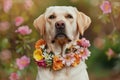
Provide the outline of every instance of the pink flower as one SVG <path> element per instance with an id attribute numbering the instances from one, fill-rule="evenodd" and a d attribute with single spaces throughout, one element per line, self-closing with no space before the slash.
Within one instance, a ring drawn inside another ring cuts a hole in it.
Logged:
<path id="1" fill-rule="evenodd" d="M 90 55 L 90 51 L 86 48 L 81 48 L 81 56 L 82 60 L 84 60 L 88 59 L 88 58 Z"/>
<path id="2" fill-rule="evenodd" d="M 79 45 L 85 47 L 90 47 L 90 42 L 84 38 L 81 39 L 81 40 L 76 43 Z"/>
<path id="3" fill-rule="evenodd" d="M 103 2 L 100 6 L 100 8 L 103 12 L 105 14 L 111 13 L 111 5 L 109 1 L 103 1 Z"/>
<path id="4" fill-rule="evenodd" d="M 75 59 L 74 55 L 70 54 L 66 54 L 64 57 L 64 58 L 61 59 L 63 64 L 67 65 L 68 66 L 72 65 L 74 63 Z"/>
<path id="5" fill-rule="evenodd" d="M 109 49 L 106 53 L 106 54 L 109 60 L 110 59 L 115 55 L 115 53 L 110 47 Z"/>
<path id="6" fill-rule="evenodd" d="M 28 9 L 32 7 L 33 3 L 33 1 L 31 0 L 25 0 L 24 6 L 26 10 L 27 9 Z"/>
<path id="7" fill-rule="evenodd" d="M 18 80 L 19 78 L 19 77 L 17 73 L 13 72 L 12 74 L 11 72 L 9 79 L 12 80 Z"/>
<path id="8" fill-rule="evenodd" d="M 94 39 L 94 46 L 100 49 L 102 49 L 104 45 L 105 41 L 103 38 L 98 37 Z"/>
<path id="9" fill-rule="evenodd" d="M 43 66 L 41 67 L 46 67 L 47 66 L 45 62 L 45 60 L 39 60 L 41 61 L 37 61 L 38 66 L 40 67 Z"/>
<path id="10" fill-rule="evenodd" d="M 4 22 L 0 22 L 0 32 L 3 32 L 8 30 L 10 26 L 9 22 L 5 21 Z"/>
<path id="11" fill-rule="evenodd" d="M 5 13 L 8 13 L 9 11 L 12 7 L 12 0 L 4 0 L 3 5 L 3 9 Z"/>
<path id="12" fill-rule="evenodd" d="M 20 26 L 24 21 L 24 18 L 20 16 L 19 16 L 15 18 L 15 24 L 16 26 Z"/>
<path id="13" fill-rule="evenodd" d="M 0 52 L 0 59 L 6 61 L 4 60 L 9 60 L 11 57 L 11 51 L 10 51 L 7 49 L 3 50 Z"/>
<path id="14" fill-rule="evenodd" d="M 21 70 L 28 66 L 30 62 L 30 58 L 27 57 L 27 56 L 23 56 L 20 58 L 16 59 L 16 63 L 19 69 Z"/>
<path id="15" fill-rule="evenodd" d="M 26 26 L 22 26 L 18 28 L 15 32 L 20 33 L 22 35 L 27 35 L 31 33 L 33 31 L 30 29 L 29 28 L 26 24 Z"/>

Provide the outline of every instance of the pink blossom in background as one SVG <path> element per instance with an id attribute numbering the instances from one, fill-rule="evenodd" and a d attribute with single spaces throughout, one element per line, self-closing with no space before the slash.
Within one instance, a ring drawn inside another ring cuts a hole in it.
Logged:
<path id="1" fill-rule="evenodd" d="M 5 13 L 8 13 L 9 11 L 12 7 L 12 0 L 4 0 L 3 5 L 3 9 Z"/>
<path id="2" fill-rule="evenodd" d="M 94 40 L 94 46 L 100 49 L 104 48 L 103 45 L 104 47 L 105 40 L 104 39 L 100 37 L 96 37 Z"/>
<path id="3" fill-rule="evenodd" d="M 19 77 L 17 73 L 13 72 L 12 74 L 11 72 L 9 79 L 12 80 L 18 80 L 19 78 Z"/>
<path id="4" fill-rule="evenodd" d="M 105 14 L 111 13 L 111 5 L 109 1 L 103 1 L 103 2 L 100 6 L 100 8 L 103 12 Z"/>
<path id="5" fill-rule="evenodd" d="M 5 21 L 1 22 L 0 23 L 0 32 L 3 32 L 8 30 L 10 26 L 9 22 Z"/>
<path id="6" fill-rule="evenodd" d="M 25 0 L 24 6 L 26 10 L 27 8 L 27 10 L 30 9 L 33 5 L 33 1 L 31 0 Z"/>
<path id="7" fill-rule="evenodd" d="M 18 28 L 15 32 L 20 33 L 22 35 L 27 35 L 31 33 L 33 31 L 26 25 L 24 26 L 22 26 Z"/>
<path id="8" fill-rule="evenodd" d="M 88 39 L 87 41 L 85 38 L 83 38 L 79 41 L 78 42 L 77 44 L 84 47 L 90 47 L 90 43 Z"/>
<path id="9" fill-rule="evenodd" d="M 110 47 L 107 52 L 106 53 L 106 54 L 109 60 L 110 59 L 116 54 L 114 52 Z"/>
<path id="10" fill-rule="evenodd" d="M 11 57 L 11 51 L 7 49 L 3 50 L 0 52 L 0 59 L 6 61 L 4 60 L 9 60 Z"/>
<path id="11" fill-rule="evenodd" d="M 20 58 L 16 59 L 16 64 L 20 70 L 21 70 L 28 66 L 30 62 L 30 58 L 27 57 L 27 56 L 23 56 Z"/>
<path id="12" fill-rule="evenodd" d="M 24 18 L 20 16 L 19 16 L 15 18 L 15 24 L 16 26 L 20 26 L 24 21 Z"/>

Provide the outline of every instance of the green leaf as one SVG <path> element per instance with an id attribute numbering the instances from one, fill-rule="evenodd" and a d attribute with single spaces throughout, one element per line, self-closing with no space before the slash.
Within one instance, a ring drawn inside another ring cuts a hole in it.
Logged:
<path id="1" fill-rule="evenodd" d="M 30 50 L 32 48 L 28 45 L 25 46 Z"/>
<path id="2" fill-rule="evenodd" d="M 4 48 L 9 48 L 10 46 L 9 40 L 6 38 L 4 38 L 1 42 L 1 47 Z"/>
<path id="3" fill-rule="evenodd" d="M 22 47 L 18 48 L 16 51 L 17 53 L 21 53 L 23 49 Z"/>

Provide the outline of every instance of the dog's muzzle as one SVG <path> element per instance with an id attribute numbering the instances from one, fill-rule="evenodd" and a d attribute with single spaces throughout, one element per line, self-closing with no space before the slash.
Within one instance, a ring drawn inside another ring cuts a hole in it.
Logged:
<path id="1" fill-rule="evenodd" d="M 52 42 L 53 44 L 56 40 L 60 40 L 62 42 L 64 39 L 65 41 L 63 42 L 70 42 L 71 41 L 66 34 L 65 29 L 66 26 L 64 21 L 61 20 L 55 23 L 55 29 L 56 31 L 55 36 Z"/>
<path id="2" fill-rule="evenodd" d="M 56 33 L 55 38 L 62 37 L 67 37 L 65 33 L 65 25 L 64 21 L 61 20 L 55 23 L 55 25 Z"/>

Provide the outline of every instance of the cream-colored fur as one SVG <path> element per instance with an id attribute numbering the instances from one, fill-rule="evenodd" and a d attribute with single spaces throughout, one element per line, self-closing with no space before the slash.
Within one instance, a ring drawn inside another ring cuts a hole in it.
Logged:
<path id="1" fill-rule="evenodd" d="M 83 35 L 84 31 L 88 28 L 91 22 L 90 18 L 83 13 L 78 11 L 76 8 L 68 6 L 54 6 L 46 9 L 45 13 L 39 16 L 34 22 L 34 26 L 38 29 L 45 40 L 48 46 L 48 48 L 49 50 L 54 52 L 55 55 L 59 55 L 63 56 L 65 53 L 65 49 L 73 44 L 74 44 L 75 40 L 79 39 L 79 34 Z M 38 73 L 37 78 L 36 80 L 89 80 L 88 75 L 86 69 L 86 65 L 84 61 L 81 61 L 79 65 L 75 67 L 67 67 L 61 70 L 57 71 L 50 70 L 49 68 L 43 68 L 39 67 L 38 69 Z M 60 41 L 63 41 L 65 42 L 62 45 L 62 47 L 57 41 L 54 43 L 51 42 L 54 38 L 56 34 L 55 29 L 55 23 L 59 21 L 61 20 L 65 22 L 65 32 L 67 36 L 71 41 L 72 42 L 70 42 L 64 41 L 65 39 L 60 39 Z M 65 17 L 69 14 L 72 15 L 73 18 L 67 18 Z M 53 19 L 49 19 L 49 15 L 50 16 L 53 15 L 56 17 Z"/>

